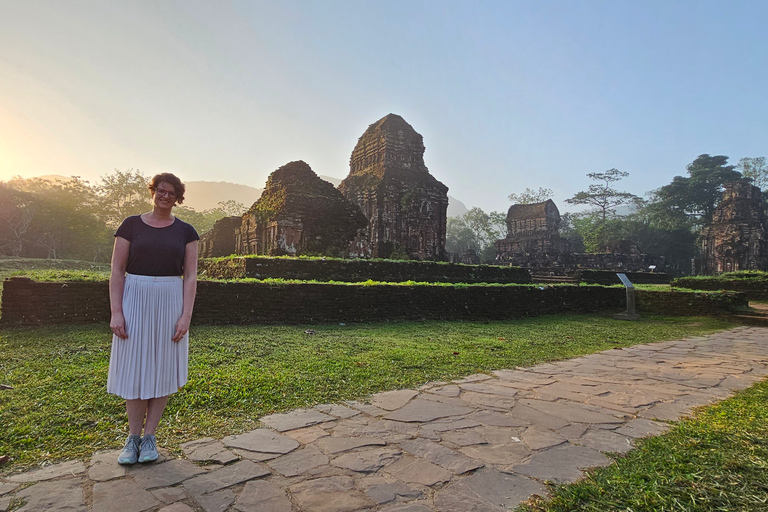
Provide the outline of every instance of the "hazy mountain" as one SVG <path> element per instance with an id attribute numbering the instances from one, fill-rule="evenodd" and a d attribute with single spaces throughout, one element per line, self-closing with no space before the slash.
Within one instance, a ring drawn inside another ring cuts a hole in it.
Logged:
<path id="1" fill-rule="evenodd" d="M 457 217 L 462 215 L 468 212 L 469 210 L 462 202 L 449 195 L 448 196 L 449 202 L 447 210 L 447 217 Z M 324 175 L 319 175 L 320 178 L 331 183 L 335 186 L 338 187 L 342 180 L 340 179 Z"/>
<path id="2" fill-rule="evenodd" d="M 216 208 L 219 202 L 234 200 L 241 203 L 248 209 L 259 197 L 264 190 L 255 187 L 227 182 L 199 181 L 189 181 L 185 183 L 186 189 L 184 205 L 199 211 Z"/>

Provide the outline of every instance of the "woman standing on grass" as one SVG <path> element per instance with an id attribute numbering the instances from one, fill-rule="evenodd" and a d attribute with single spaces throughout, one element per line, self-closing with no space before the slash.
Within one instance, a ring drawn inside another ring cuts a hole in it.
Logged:
<path id="1" fill-rule="evenodd" d="M 187 382 L 188 334 L 196 291 L 197 254 L 199 237 L 194 228 L 172 215 L 173 206 L 183 203 L 185 187 L 174 174 L 164 173 L 153 177 L 149 185 L 154 209 L 150 212 L 126 218 L 116 232 L 111 266 L 110 287 L 112 346 L 106 391 L 126 399 L 129 433 L 125 446 L 117 459 L 120 464 L 155 461 L 158 457 L 155 433 L 170 394 L 175 392 Z"/>

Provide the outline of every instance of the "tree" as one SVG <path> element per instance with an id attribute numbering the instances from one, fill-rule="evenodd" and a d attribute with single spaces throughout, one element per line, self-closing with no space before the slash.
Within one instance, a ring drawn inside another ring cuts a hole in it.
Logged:
<path id="1" fill-rule="evenodd" d="M 547 188 L 540 187 L 535 191 L 527 187 L 522 193 L 518 194 L 511 193 L 507 198 L 514 204 L 529 204 L 543 202 L 552 197 L 553 191 Z"/>
<path id="2" fill-rule="evenodd" d="M 491 216 L 478 207 L 474 207 L 460 217 L 448 217 L 447 224 L 446 251 L 461 254 L 470 249 L 475 251 L 481 257 L 481 261 L 489 261 L 494 259 L 495 255 L 494 243 L 502 237 L 499 231 L 497 221 L 502 214 L 494 211 Z M 494 221 L 492 215 L 496 216 Z"/>
<path id="3" fill-rule="evenodd" d="M 720 199 L 724 184 L 730 182 L 741 180 L 743 176 L 730 165 L 726 165 L 729 157 L 721 155 L 711 156 L 707 154 L 702 154 L 686 167 L 689 177 L 675 176 L 670 184 L 653 191 L 652 201 L 659 204 L 662 210 L 666 210 L 676 217 L 687 216 L 698 225 L 703 225 L 711 222 L 713 212 Z"/>
<path id="4" fill-rule="evenodd" d="M 102 176 L 100 185 L 96 186 L 96 190 L 100 197 L 100 217 L 110 228 L 117 228 L 126 217 L 143 213 L 152 209 L 151 195 L 148 189 L 149 180 L 139 171 L 130 170 L 126 171 L 115 170 L 115 174 Z"/>
<path id="5" fill-rule="evenodd" d="M 619 191 L 611 187 L 612 183 L 619 181 L 630 174 L 613 168 L 601 173 L 588 173 L 587 175 L 591 180 L 601 182 L 596 184 L 591 184 L 587 191 L 578 192 L 572 198 L 566 199 L 566 203 L 578 205 L 589 205 L 595 207 L 602 221 L 605 222 L 609 214 L 612 214 L 618 206 L 632 203 L 639 198 L 635 195 L 627 192 Z"/>
<path id="6" fill-rule="evenodd" d="M 756 157 L 752 158 L 746 157 L 740 159 L 736 167 L 741 172 L 744 177 L 752 180 L 753 185 L 758 187 L 762 190 L 768 189 L 768 167 L 765 157 Z"/>

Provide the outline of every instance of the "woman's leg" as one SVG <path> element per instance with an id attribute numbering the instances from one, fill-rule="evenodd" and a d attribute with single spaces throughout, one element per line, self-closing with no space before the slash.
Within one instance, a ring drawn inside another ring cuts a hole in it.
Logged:
<path id="1" fill-rule="evenodd" d="M 129 435 L 141 435 L 144 427 L 145 420 L 145 416 L 147 416 L 148 400 L 133 399 L 131 400 L 126 400 L 126 407 L 129 424 Z"/>
<path id="2" fill-rule="evenodd" d="M 168 400 L 168 396 L 153 398 L 149 400 L 146 410 L 146 422 L 144 426 L 144 435 L 155 435 L 156 429 L 160 421 Z"/>

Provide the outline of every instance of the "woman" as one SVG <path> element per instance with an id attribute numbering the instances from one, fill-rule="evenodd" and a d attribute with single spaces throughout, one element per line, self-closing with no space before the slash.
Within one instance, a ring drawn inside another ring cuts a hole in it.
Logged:
<path id="1" fill-rule="evenodd" d="M 126 218 L 116 232 L 110 279 L 111 327 L 113 338 L 107 387 L 108 392 L 126 399 L 129 433 L 125 446 L 118 458 L 118 463 L 152 462 L 158 458 L 155 433 L 170 394 L 182 387 L 187 382 L 188 334 L 196 291 L 197 254 L 199 237 L 194 228 L 172 215 L 173 206 L 183 203 L 185 187 L 177 177 L 167 172 L 153 177 L 149 185 L 154 209 L 150 212 Z"/>

